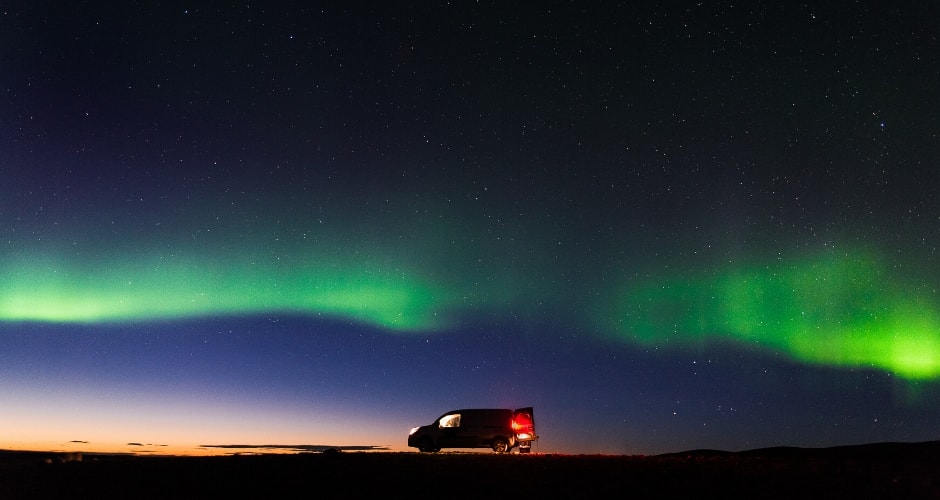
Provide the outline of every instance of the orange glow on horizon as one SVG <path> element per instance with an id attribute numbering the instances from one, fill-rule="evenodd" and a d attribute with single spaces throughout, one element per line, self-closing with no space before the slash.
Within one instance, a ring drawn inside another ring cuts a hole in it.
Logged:
<path id="1" fill-rule="evenodd" d="M 225 456 L 239 454 L 291 454 L 320 451 L 330 447 L 353 451 L 407 451 L 405 425 L 369 422 L 355 427 L 356 431 L 351 431 L 330 413 L 316 414 L 266 411 L 266 409 L 229 407 L 218 405 L 206 409 L 180 404 L 119 405 L 91 403 L 105 399 L 72 395 L 67 397 L 12 397 L 0 418 L 0 428 L 11 431 L 0 437 L 0 450 L 60 453 L 116 454 L 186 456 Z"/>
<path id="2" fill-rule="evenodd" d="M 48 453 L 52 455 L 63 453 L 75 453 L 109 455 L 162 456 L 218 456 L 268 454 L 297 454 L 307 452 L 317 452 L 317 449 L 305 450 L 287 445 L 280 447 L 273 445 L 243 445 L 236 447 L 225 445 L 165 445 L 141 443 L 94 443 L 79 441 L 60 442 L 38 441 L 0 441 L 0 451 Z M 391 447 L 371 449 L 356 449 L 355 452 L 397 452 L 408 451 L 406 447 L 395 448 Z M 328 445 L 316 445 L 318 449 L 331 447 Z M 344 446 L 335 446 L 340 450 Z"/>

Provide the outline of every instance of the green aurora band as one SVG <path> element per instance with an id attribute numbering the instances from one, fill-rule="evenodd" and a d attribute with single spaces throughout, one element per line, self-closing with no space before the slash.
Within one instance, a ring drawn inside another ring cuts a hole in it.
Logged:
<path id="1" fill-rule="evenodd" d="M 708 339 L 728 339 L 780 352 L 807 363 L 883 369 L 913 381 L 940 377 L 940 315 L 934 288 L 898 286 L 913 280 L 891 279 L 877 259 L 861 254 L 827 255 L 763 267 L 722 269 L 707 275 L 672 278 L 652 276 L 648 282 L 626 285 L 606 294 L 616 305 L 600 308 L 604 299 L 586 307 L 565 299 L 561 291 L 519 286 L 520 275 L 509 282 L 480 284 L 435 272 L 424 274 L 378 258 L 346 259 L 288 259 L 292 264 L 260 265 L 243 256 L 208 257 L 139 255 L 137 259 L 86 262 L 37 256 L 8 257 L 0 271 L 0 321 L 31 321 L 65 323 L 131 322 L 227 315 L 292 313 L 343 318 L 399 332 L 443 331 L 486 311 L 524 322 L 533 319 L 533 303 L 545 303 L 548 311 L 566 311 L 571 321 L 601 326 L 602 333 L 643 345 L 693 345 Z M 519 311 L 529 311 L 523 320 L 514 314 Z M 520 293 L 521 288 L 540 295 Z"/>
<path id="2" fill-rule="evenodd" d="M 788 264 L 732 270 L 705 277 L 659 280 L 627 288 L 619 297 L 613 328 L 620 337 L 647 345 L 674 342 L 686 344 L 711 338 L 726 338 L 757 345 L 768 350 L 782 351 L 794 358 L 808 363 L 884 369 L 909 380 L 931 379 L 940 375 L 940 316 L 936 301 L 936 290 L 926 287 L 903 288 L 887 276 L 886 268 L 869 255 L 828 255 Z"/>
<path id="3" fill-rule="evenodd" d="M 173 258 L 155 258 L 140 264 L 122 263 L 77 266 L 57 260 L 28 261 L 7 268 L 2 274 L 3 281 L 0 285 L 0 317 L 4 320 L 87 323 L 140 321 L 208 316 L 281 312 L 307 314 L 325 314 L 380 326 L 392 330 L 424 330 L 440 328 L 444 323 L 438 312 L 447 308 L 447 300 L 440 290 L 407 276 L 401 271 L 393 271 L 362 263 L 352 272 L 337 264 L 305 265 L 288 269 L 240 262 L 177 257 Z"/>

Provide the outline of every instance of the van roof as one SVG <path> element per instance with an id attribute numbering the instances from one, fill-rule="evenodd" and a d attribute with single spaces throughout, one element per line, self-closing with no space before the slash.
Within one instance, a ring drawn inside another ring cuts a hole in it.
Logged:
<path id="1" fill-rule="evenodd" d="M 521 407 L 516 409 L 506 408 L 467 408 L 451 410 L 444 413 L 444 415 L 456 413 L 462 413 L 473 412 L 477 413 L 488 412 L 514 412 L 525 411 L 533 413 L 533 407 Z"/>

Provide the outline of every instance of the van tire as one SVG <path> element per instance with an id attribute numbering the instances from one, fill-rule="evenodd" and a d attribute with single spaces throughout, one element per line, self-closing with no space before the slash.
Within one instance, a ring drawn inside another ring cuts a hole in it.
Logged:
<path id="1" fill-rule="evenodd" d="M 501 437 L 498 437 L 493 440 L 492 444 L 492 448 L 494 452 L 499 453 L 505 453 L 509 451 L 509 445 L 507 440 Z"/>
<path id="2" fill-rule="evenodd" d="M 433 442 L 430 438 L 425 438 L 420 441 L 418 448 L 420 452 L 435 452 L 440 451 L 440 448 L 435 448 Z"/>

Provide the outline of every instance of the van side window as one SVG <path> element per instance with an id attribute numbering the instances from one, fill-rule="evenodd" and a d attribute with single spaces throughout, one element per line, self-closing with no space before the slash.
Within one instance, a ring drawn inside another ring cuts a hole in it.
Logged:
<path id="1" fill-rule="evenodd" d="M 460 414 L 450 414 L 446 415 L 439 420 L 439 428 L 451 428 L 460 426 Z"/>

